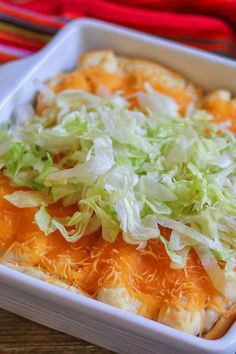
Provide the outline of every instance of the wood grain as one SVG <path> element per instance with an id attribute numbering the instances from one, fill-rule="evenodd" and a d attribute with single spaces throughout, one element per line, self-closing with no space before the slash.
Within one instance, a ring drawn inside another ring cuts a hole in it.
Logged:
<path id="1" fill-rule="evenodd" d="M 96 354 L 112 354 L 112 352 L 94 345 L 59 332 L 45 327 L 20 317 L 7 311 L 0 309 L 0 354 L 54 354 L 52 353 L 61 354 L 73 354 L 78 353 L 87 354 L 91 353 Z"/>

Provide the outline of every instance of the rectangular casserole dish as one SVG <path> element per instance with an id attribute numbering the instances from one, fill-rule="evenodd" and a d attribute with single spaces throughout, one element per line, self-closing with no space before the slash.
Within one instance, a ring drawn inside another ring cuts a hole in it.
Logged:
<path id="1" fill-rule="evenodd" d="M 235 323 L 225 336 L 218 340 L 212 341 L 192 336 L 147 319 L 131 314 L 94 300 L 70 292 L 0 265 L 0 306 L 8 310 L 40 323 L 120 353 L 154 353 L 163 354 L 188 353 L 231 354 L 236 352 L 236 325 Z M 33 84 L 36 79 L 44 81 L 54 76 L 60 72 L 72 70 L 81 54 L 90 50 L 111 48 L 118 54 L 155 60 L 186 75 L 192 81 L 208 90 L 212 89 L 225 88 L 236 94 L 236 62 L 222 58 L 168 41 L 97 21 L 87 19 L 72 22 L 67 26 L 42 50 L 37 54 L 24 60 L 6 65 L 0 68 L 0 118 L 1 122 L 8 120 L 16 106 L 33 99 L 35 93 Z"/>

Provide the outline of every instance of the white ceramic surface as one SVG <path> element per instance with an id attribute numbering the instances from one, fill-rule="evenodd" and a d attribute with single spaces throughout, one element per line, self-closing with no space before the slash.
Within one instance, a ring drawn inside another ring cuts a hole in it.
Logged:
<path id="1" fill-rule="evenodd" d="M 185 353 L 226 354 L 232 354 L 236 352 L 236 323 L 232 327 L 224 337 L 215 341 L 211 341 L 191 336 L 166 326 L 126 312 L 70 292 L 0 265 L 0 307 L 4 308 L 40 323 L 107 348 L 120 353 L 131 353 L 144 354 L 148 353 L 169 354 Z M 236 62 L 213 55 L 168 41 L 97 21 L 86 19 L 72 22 L 57 34 L 53 40 L 42 50 L 32 57 L 0 67 L 0 122 L 9 119 L 16 106 L 33 99 L 35 93 L 34 84 L 35 79 L 46 80 L 60 72 L 73 69 L 80 55 L 84 52 L 90 50 L 111 48 L 119 54 L 156 60 L 185 74 L 196 83 L 208 90 L 215 88 L 227 88 L 236 94 Z"/>

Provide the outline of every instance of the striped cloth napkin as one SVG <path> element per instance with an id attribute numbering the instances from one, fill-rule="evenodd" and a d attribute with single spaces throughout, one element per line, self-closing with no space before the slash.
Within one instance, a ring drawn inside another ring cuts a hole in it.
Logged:
<path id="1" fill-rule="evenodd" d="M 217 53 L 221 55 L 236 57 L 236 0 L 197 0 L 193 1 L 183 0 L 91 0 L 51 0 L 47 1 L 41 0 L 2 0 L 0 4 L 0 64 L 27 56 L 41 49 L 59 29 L 72 19 L 86 17 L 95 18 L 125 26 L 178 41 L 185 44 L 190 45 Z"/>

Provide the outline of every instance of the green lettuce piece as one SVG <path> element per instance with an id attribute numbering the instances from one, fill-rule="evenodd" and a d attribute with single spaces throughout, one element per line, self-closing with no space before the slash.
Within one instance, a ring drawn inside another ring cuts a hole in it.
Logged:
<path id="1" fill-rule="evenodd" d="M 9 202 L 15 206 L 20 208 L 24 208 L 37 207 L 42 205 L 43 204 L 48 204 L 52 203 L 52 201 L 48 195 L 42 192 L 41 193 L 37 191 L 16 191 L 11 194 L 3 196 L 5 197 L 3 198 L 9 201 Z"/>
<path id="2" fill-rule="evenodd" d="M 160 234 L 160 239 L 161 241 L 164 245 L 166 252 L 172 261 L 172 267 L 175 268 L 183 268 L 186 262 L 186 256 L 179 254 L 175 251 L 171 249 L 170 243 L 162 236 Z"/>
<path id="3" fill-rule="evenodd" d="M 236 260 L 233 261 L 231 260 L 226 269 L 226 271 L 223 271 L 217 262 L 216 258 L 215 258 L 210 249 L 204 246 L 200 245 L 194 247 L 207 273 L 216 289 L 223 295 L 230 300 L 234 302 L 236 301 L 236 277 L 234 271 L 232 274 L 232 266 Z"/>
<path id="4" fill-rule="evenodd" d="M 15 183 L 19 185 L 29 187 L 34 189 L 38 189 L 43 188 L 43 182 L 49 171 L 53 163 L 51 156 L 48 152 L 39 149 L 35 146 L 31 146 L 22 142 L 14 142 L 10 147 L 8 151 L 4 154 L 2 158 L 4 161 L 4 174 L 8 177 Z"/>
<path id="5" fill-rule="evenodd" d="M 103 239 L 109 242 L 113 243 L 116 239 L 120 231 L 119 223 L 118 222 L 114 214 L 114 211 L 112 211 L 107 208 L 103 208 L 98 205 L 99 203 L 100 198 L 95 196 L 93 199 L 92 197 L 80 201 L 80 205 L 85 205 L 91 208 L 95 213 L 97 217 L 100 221 L 102 230 L 102 235 Z"/>
<path id="6" fill-rule="evenodd" d="M 85 235 L 90 234 L 98 230 L 100 226 L 100 222 L 94 218 L 91 212 L 88 208 L 82 212 L 75 212 L 71 217 L 59 218 L 53 217 L 49 214 L 44 205 L 42 205 L 35 215 L 35 222 L 38 226 L 40 230 L 44 232 L 46 236 L 50 235 L 52 233 L 57 230 L 58 230 L 65 239 L 69 242 L 74 242 L 78 241 L 81 237 Z"/>
<path id="7" fill-rule="evenodd" d="M 114 162 L 113 150 L 112 146 L 112 142 L 110 138 L 101 138 L 94 139 L 94 156 L 88 157 L 87 156 L 88 160 L 82 164 L 80 162 L 74 167 L 70 169 L 55 172 L 47 176 L 46 182 L 52 185 L 61 181 L 65 182 L 72 179 L 74 183 L 92 183 L 96 180 L 98 176 L 103 174 L 107 172 L 113 166 Z"/>
<path id="8" fill-rule="evenodd" d="M 56 227 L 53 225 L 52 220 L 53 220 L 52 218 L 47 211 L 45 206 L 43 205 L 42 205 L 35 215 L 35 222 L 38 226 L 41 231 L 47 236 L 56 230 Z"/>

